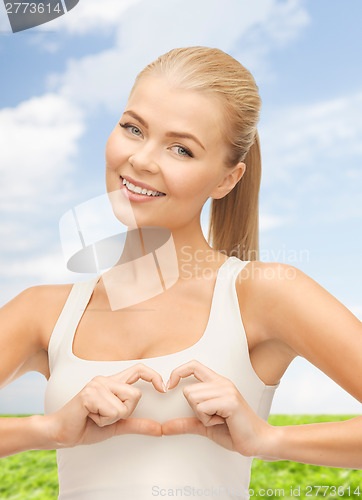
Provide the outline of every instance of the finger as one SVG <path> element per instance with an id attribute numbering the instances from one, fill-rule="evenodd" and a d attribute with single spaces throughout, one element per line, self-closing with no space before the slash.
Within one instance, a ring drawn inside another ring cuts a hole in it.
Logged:
<path id="1" fill-rule="evenodd" d="M 92 379 L 82 391 L 81 397 L 85 407 L 88 409 L 89 413 L 96 414 L 110 418 L 108 420 L 97 417 L 92 419 L 99 425 L 104 421 L 106 426 L 120 418 L 126 418 L 133 410 L 137 404 L 142 394 L 140 389 L 115 380 L 110 377 L 101 376 L 97 376 Z"/>
<path id="2" fill-rule="evenodd" d="M 210 382 L 222 376 L 218 374 L 198 361 L 196 360 L 192 360 L 176 368 L 171 372 L 168 383 L 168 389 L 172 389 L 179 383 L 180 379 L 194 374 L 195 378 L 202 382 Z"/>
<path id="3" fill-rule="evenodd" d="M 225 423 L 225 419 L 220 414 L 221 398 L 216 398 L 204 401 L 196 405 L 195 412 L 199 418 L 202 423 L 206 426 L 210 426 L 218 424 L 222 424 Z"/>
<path id="4" fill-rule="evenodd" d="M 199 419 L 205 426 L 213 425 L 216 423 L 224 423 L 224 419 L 217 415 L 218 410 L 219 412 L 220 400 L 220 396 L 215 398 L 202 400 L 201 402 L 193 401 L 193 398 L 188 398 L 188 401 L 191 407 L 195 414 Z M 215 418 L 211 417 L 215 416 Z"/>
<path id="5" fill-rule="evenodd" d="M 99 427 L 103 427 L 107 425 L 110 425 L 117 421 L 125 415 L 127 411 L 127 407 L 126 407 L 120 411 L 115 404 L 110 402 L 107 398 L 102 395 L 98 395 L 96 399 L 86 404 L 86 407 L 89 412 L 88 417 L 94 421 Z"/>
<path id="6" fill-rule="evenodd" d="M 196 434 L 204 436 L 207 436 L 207 429 L 199 419 L 195 417 L 184 417 L 182 418 L 178 418 L 166 421 L 162 425 L 162 434 L 165 435 L 190 434 Z"/>
<path id="7" fill-rule="evenodd" d="M 142 395 L 142 391 L 125 383 L 108 380 L 107 385 L 101 394 L 113 409 L 107 413 L 107 419 L 103 418 L 98 418 L 94 420 L 97 424 L 99 422 L 105 425 L 109 425 L 119 420 L 128 418 L 132 413 L 136 407 Z"/>
<path id="8" fill-rule="evenodd" d="M 142 392 L 139 388 L 130 386 L 132 385 L 114 380 L 110 379 L 108 382 L 107 390 L 113 395 L 127 407 L 128 413 L 122 418 L 127 418 L 134 410 L 139 401 L 142 396 Z"/>
<path id="9" fill-rule="evenodd" d="M 88 390 L 90 389 L 97 392 L 105 394 L 111 392 L 118 395 L 121 400 L 133 398 L 134 399 L 140 399 L 142 392 L 139 388 L 131 386 L 125 382 L 121 382 L 112 376 L 96 376 L 86 386 Z"/>
<path id="10" fill-rule="evenodd" d="M 227 379 L 222 377 L 218 381 L 209 383 L 202 382 L 202 383 L 186 385 L 183 389 L 183 393 L 192 408 L 195 408 L 197 404 L 204 402 L 204 401 L 221 398 L 224 402 L 229 398 L 234 398 L 236 389 L 234 385 Z"/>
<path id="11" fill-rule="evenodd" d="M 137 364 L 113 376 L 118 380 L 125 383 L 132 384 L 141 379 L 152 383 L 156 389 L 160 392 L 165 392 L 164 387 L 163 388 L 164 383 L 162 378 L 160 374 L 151 368 L 147 366 L 142 363 L 137 363 Z"/>
<path id="12" fill-rule="evenodd" d="M 86 403 L 86 407 L 89 412 L 88 417 L 92 419 L 99 427 L 110 425 L 121 419 L 127 418 L 131 411 L 129 408 L 130 404 L 128 400 L 125 402 L 121 401 L 118 397 L 110 392 L 106 393 L 98 393 L 96 396 Z"/>
<path id="13" fill-rule="evenodd" d="M 213 415 L 207 423 L 208 424 L 203 424 L 208 427 L 216 425 L 223 424 L 225 423 L 225 419 L 217 415 Z"/>
<path id="14" fill-rule="evenodd" d="M 232 393 L 228 385 L 223 383 L 222 384 L 214 382 L 209 383 L 203 382 L 196 384 L 189 384 L 183 388 L 183 393 L 187 400 L 192 403 L 199 403 L 205 400 L 224 396 Z"/>
<path id="15" fill-rule="evenodd" d="M 138 418 L 126 418 L 128 419 L 121 420 L 114 424 L 116 426 L 115 435 L 128 434 L 142 434 L 154 436 L 162 436 L 162 431 L 161 424 L 158 422 L 150 419 Z"/>
<path id="16" fill-rule="evenodd" d="M 113 381 L 107 377 L 96 377 L 84 389 L 81 395 L 84 407 L 88 410 L 88 416 L 99 426 L 109 425 L 122 418 L 126 418 L 133 410 L 142 394 L 140 390 L 125 384 Z"/>
<path id="17" fill-rule="evenodd" d="M 220 423 L 225 423 L 224 418 L 214 415 L 219 407 L 221 398 L 225 400 L 226 399 L 225 394 L 226 393 L 225 384 L 220 385 L 216 384 L 200 383 L 201 384 L 187 386 L 183 389 L 183 393 L 194 412 L 205 426 L 214 425 Z"/>

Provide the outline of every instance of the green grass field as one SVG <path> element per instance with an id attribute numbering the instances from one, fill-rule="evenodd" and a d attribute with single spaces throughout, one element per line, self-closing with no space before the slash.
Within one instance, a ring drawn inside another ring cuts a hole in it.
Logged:
<path id="1" fill-rule="evenodd" d="M 331 499 L 344 497 L 362 500 L 362 471 L 358 470 L 332 468 L 315 466 L 286 461 L 266 462 L 254 459 L 252 469 L 252 478 L 250 486 L 254 493 L 250 492 L 252 498 L 262 497 L 275 499 L 280 498 L 327 498 Z M 56 450 L 49 451 L 29 451 L 1 459 L 0 464 L 0 500 L 6 499 L 17 500 L 52 500 L 57 499 L 58 492 Z M 292 425 L 306 423 L 345 420 L 356 415 L 333 416 L 329 415 L 308 415 L 304 416 L 270 415 L 269 422 L 273 425 Z"/>

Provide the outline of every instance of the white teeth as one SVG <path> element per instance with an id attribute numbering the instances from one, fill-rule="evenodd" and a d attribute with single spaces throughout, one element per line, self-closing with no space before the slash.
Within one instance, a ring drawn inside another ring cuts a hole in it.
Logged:
<path id="1" fill-rule="evenodd" d="M 127 188 L 127 189 L 133 192 L 141 194 L 146 194 L 149 196 L 160 196 L 163 194 L 157 191 L 148 190 L 145 188 L 141 188 L 140 186 L 136 186 L 125 179 L 123 178 L 122 182 L 124 186 L 125 184 Z"/>

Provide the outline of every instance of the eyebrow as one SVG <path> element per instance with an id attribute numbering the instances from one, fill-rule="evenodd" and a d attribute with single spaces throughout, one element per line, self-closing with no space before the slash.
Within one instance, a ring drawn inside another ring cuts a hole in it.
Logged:
<path id="1" fill-rule="evenodd" d="M 165 134 L 165 136 L 170 137 L 174 137 L 187 138 L 192 140 L 201 146 L 201 148 L 205 150 L 205 148 L 202 144 L 197 138 L 197 137 L 189 133 L 184 132 L 170 131 Z M 149 127 L 147 122 L 141 117 L 138 114 L 131 110 L 126 110 L 123 114 L 128 114 L 140 122 L 144 127 L 148 129 Z"/>

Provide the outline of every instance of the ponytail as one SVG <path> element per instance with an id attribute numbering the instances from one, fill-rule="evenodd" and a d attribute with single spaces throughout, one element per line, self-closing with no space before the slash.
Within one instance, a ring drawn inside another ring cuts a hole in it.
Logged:
<path id="1" fill-rule="evenodd" d="M 213 199 L 211 203 L 208 241 L 214 249 L 225 253 L 229 256 L 235 256 L 242 260 L 259 260 L 259 193 L 261 178 L 261 164 L 260 143 L 258 133 L 256 130 L 254 142 L 246 155 L 244 162 L 247 167 L 242 177 L 234 187 L 227 195 L 220 199 Z M 210 243 L 210 237 L 212 238 L 212 242 Z"/>
<path id="2" fill-rule="evenodd" d="M 174 48 L 148 65 L 138 74 L 131 93 L 141 78 L 148 75 L 165 76 L 175 88 L 199 91 L 219 98 L 225 119 L 221 130 L 225 143 L 230 149 L 224 165 L 234 167 L 240 160 L 246 163 L 246 171 L 240 180 L 228 194 L 220 199 L 213 199 L 211 206 L 208 242 L 213 249 L 244 260 L 259 260 L 259 225 L 258 200 L 261 177 L 261 165 L 259 139 L 256 129 L 259 118 L 261 103 L 257 85 L 251 73 L 234 58 L 220 49 L 201 46 Z"/>

